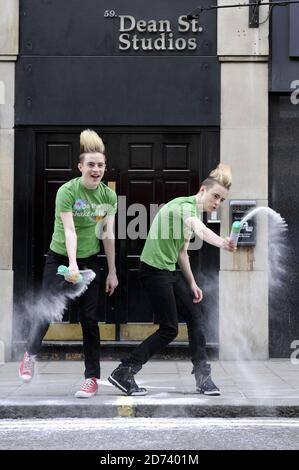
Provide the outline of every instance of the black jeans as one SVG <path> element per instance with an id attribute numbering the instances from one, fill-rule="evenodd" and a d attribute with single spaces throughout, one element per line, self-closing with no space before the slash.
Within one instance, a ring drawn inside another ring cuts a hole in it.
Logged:
<path id="1" fill-rule="evenodd" d="M 82 259 L 77 259 L 79 269 L 92 269 L 96 275 L 95 279 L 91 282 L 87 289 L 78 299 L 80 310 L 80 319 L 83 335 L 83 346 L 85 365 L 85 378 L 95 377 L 100 379 L 100 339 L 98 323 L 98 316 L 97 312 L 98 308 L 100 273 L 100 267 L 96 255 L 91 257 Z M 56 274 L 59 265 L 64 265 L 68 266 L 68 258 L 58 254 L 50 250 L 47 256 L 43 274 L 41 298 L 47 299 L 47 301 L 51 306 L 51 298 L 54 303 L 59 294 L 64 294 L 75 293 L 78 288 L 76 284 L 72 284 L 64 280 L 64 277 Z M 42 341 L 49 327 L 49 321 L 40 311 L 40 316 L 37 311 L 38 318 L 33 318 L 28 340 L 27 345 L 27 350 L 30 355 L 38 354 L 41 348 Z"/>
<path id="2" fill-rule="evenodd" d="M 159 324 L 159 329 L 139 345 L 134 350 L 128 358 L 122 360 L 122 364 L 132 366 L 136 373 L 141 369 L 142 365 L 146 363 L 152 355 L 158 352 L 175 338 L 178 332 L 178 308 L 187 326 L 192 362 L 194 366 L 200 365 L 201 371 L 209 373 L 211 367 L 207 363 L 206 342 L 201 323 L 201 309 L 199 304 L 193 304 L 193 295 L 191 290 L 181 272 L 173 272 L 152 267 L 142 262 L 140 266 L 139 277 L 141 283 L 147 294 L 152 307 Z"/>

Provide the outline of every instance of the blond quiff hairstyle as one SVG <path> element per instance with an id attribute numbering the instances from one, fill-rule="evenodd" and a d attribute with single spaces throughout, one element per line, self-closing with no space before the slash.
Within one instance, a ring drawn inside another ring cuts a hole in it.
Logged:
<path id="1" fill-rule="evenodd" d="M 202 182 L 201 186 L 205 186 L 209 188 L 213 186 L 214 186 L 215 182 L 221 185 L 228 190 L 230 189 L 232 182 L 232 173 L 231 168 L 230 166 L 226 164 L 220 163 L 215 169 L 211 171 L 208 177 Z"/>
<path id="2" fill-rule="evenodd" d="M 80 161 L 82 161 L 83 160 L 86 153 L 99 153 L 104 154 L 105 150 L 105 147 L 103 142 L 101 138 L 95 131 L 88 129 L 85 130 L 80 133 Z"/>
<path id="3" fill-rule="evenodd" d="M 220 163 L 214 170 L 210 172 L 209 177 L 209 178 L 213 178 L 216 182 L 220 184 L 229 190 L 231 186 L 232 182 L 232 173 L 231 168 L 230 166 L 226 164 Z"/>

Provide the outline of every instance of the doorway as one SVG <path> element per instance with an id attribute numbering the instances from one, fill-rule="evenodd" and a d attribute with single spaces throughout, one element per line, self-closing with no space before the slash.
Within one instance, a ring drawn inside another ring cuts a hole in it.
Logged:
<path id="1" fill-rule="evenodd" d="M 102 339 L 109 341 L 138 341 L 143 339 L 156 329 L 155 319 L 139 285 L 137 274 L 140 256 L 150 224 L 150 205 L 159 206 L 176 197 L 195 194 L 201 180 L 219 163 L 219 128 L 119 128 L 99 129 L 93 126 L 103 139 L 106 147 L 107 169 L 104 180 L 106 184 L 116 191 L 119 198 L 119 207 L 116 224 L 116 255 L 117 269 L 120 285 L 111 299 L 100 294 L 99 313 L 99 324 Z M 33 241 L 29 248 L 28 264 L 26 271 L 34 286 L 38 286 L 41 280 L 44 261 L 51 239 L 54 223 L 55 195 L 61 185 L 80 174 L 77 168 L 79 152 L 79 136 L 82 129 L 49 128 L 45 129 L 26 129 L 16 133 L 16 139 L 21 136 L 15 151 L 21 152 L 24 159 L 24 147 L 20 142 L 29 131 L 32 145 L 28 146 L 28 162 L 32 157 L 34 161 L 33 169 L 29 163 L 26 171 L 35 170 L 32 176 L 32 191 L 27 198 L 19 199 L 19 203 L 33 208 L 33 217 L 27 220 L 29 233 L 31 229 Z M 215 345 L 218 341 L 218 287 L 219 251 L 205 244 L 201 250 L 190 252 L 191 263 L 197 276 L 213 276 L 215 287 L 212 294 L 207 295 L 203 304 L 203 320 L 207 335 L 207 342 Z M 62 323 L 51 324 L 45 340 L 82 340 L 81 329 L 78 321 L 79 315 L 77 302 L 72 302 L 65 313 Z M 142 204 L 147 210 L 146 227 L 137 227 L 138 212 L 133 210 L 136 204 Z M 106 262 L 102 250 L 99 256 L 102 273 L 102 293 L 106 275 Z M 181 323 L 176 341 L 187 341 L 187 335 L 185 323 Z M 131 223 L 142 234 L 132 238 L 127 236 L 126 230 Z M 25 184 L 24 175 L 20 169 L 16 169 L 16 180 L 19 189 Z M 15 258 L 15 273 L 18 278 L 18 264 L 22 263 L 19 245 Z M 15 233 L 16 242 L 22 243 L 18 229 Z M 219 225 L 215 225 L 212 229 L 219 234 Z M 34 156 L 29 155 L 29 148 L 34 148 Z"/>

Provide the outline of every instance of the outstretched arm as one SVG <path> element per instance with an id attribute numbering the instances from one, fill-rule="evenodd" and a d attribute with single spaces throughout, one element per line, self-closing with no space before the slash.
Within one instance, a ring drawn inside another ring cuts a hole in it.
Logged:
<path id="1" fill-rule="evenodd" d="M 219 236 L 214 232 L 208 228 L 205 224 L 195 217 L 190 217 L 185 220 L 187 225 L 191 227 L 192 231 L 198 236 L 206 242 L 219 248 L 232 252 L 236 251 L 236 248 L 233 242 L 228 238 L 225 239 Z"/>

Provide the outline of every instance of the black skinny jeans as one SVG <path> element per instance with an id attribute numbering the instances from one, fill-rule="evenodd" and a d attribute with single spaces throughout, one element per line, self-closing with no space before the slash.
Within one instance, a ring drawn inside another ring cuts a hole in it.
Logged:
<path id="1" fill-rule="evenodd" d="M 192 362 L 194 366 L 199 366 L 203 373 L 209 373 L 211 367 L 207 363 L 206 342 L 201 323 L 201 309 L 199 305 L 193 303 L 193 294 L 190 288 L 187 284 L 181 272 L 174 272 L 166 270 L 161 270 L 141 262 L 139 273 L 139 278 L 142 286 L 145 290 L 149 299 L 151 305 L 159 324 L 159 329 L 140 344 L 134 350 L 128 358 L 122 360 L 122 364 L 131 366 L 135 372 L 139 371 L 152 355 L 160 351 L 176 337 L 178 332 L 178 307 L 180 308 L 180 312 L 187 325 Z"/>
<path id="2" fill-rule="evenodd" d="M 83 346 L 85 366 L 85 378 L 95 377 L 100 379 L 100 339 L 97 315 L 99 294 L 100 270 L 99 263 L 96 256 L 82 259 L 77 259 L 78 266 L 80 270 L 87 269 L 92 269 L 96 275 L 95 279 L 91 282 L 87 289 L 78 299 L 80 310 L 80 319 L 83 335 Z M 50 250 L 48 253 L 43 273 L 42 292 L 42 298 L 46 298 L 51 306 L 51 298 L 54 303 L 59 294 L 64 294 L 67 298 L 68 293 L 75 293 L 79 285 L 73 284 L 65 281 L 64 277 L 56 274 L 59 265 L 64 265 L 68 266 L 69 261 L 67 257 L 57 254 Z M 49 327 L 49 319 L 45 319 L 41 311 L 39 318 L 33 318 L 27 344 L 27 350 L 30 355 L 38 354 L 41 348 L 42 341 Z"/>

